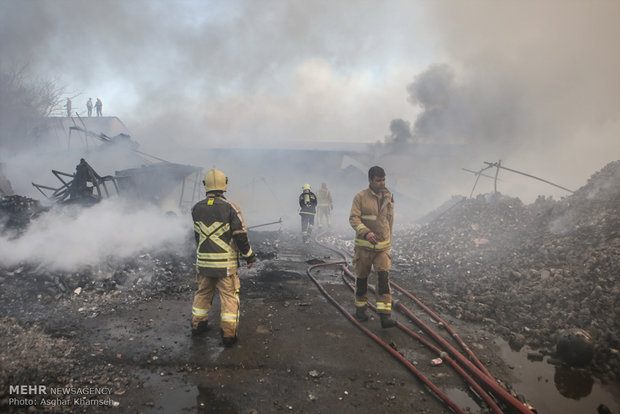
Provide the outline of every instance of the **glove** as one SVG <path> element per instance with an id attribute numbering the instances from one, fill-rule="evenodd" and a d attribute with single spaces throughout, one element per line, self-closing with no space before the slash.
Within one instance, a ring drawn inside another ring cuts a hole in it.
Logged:
<path id="1" fill-rule="evenodd" d="M 251 254 L 250 256 L 246 258 L 246 262 L 249 270 L 250 269 L 251 269 L 253 265 L 257 260 L 257 259 L 255 254 Z"/>

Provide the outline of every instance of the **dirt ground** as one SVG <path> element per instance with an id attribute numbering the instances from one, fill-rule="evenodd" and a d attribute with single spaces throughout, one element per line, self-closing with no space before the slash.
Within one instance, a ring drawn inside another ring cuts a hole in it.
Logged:
<path id="1" fill-rule="evenodd" d="M 241 271 L 242 287 L 241 294 L 242 312 L 238 343 L 230 350 L 223 347 L 219 336 L 217 311 L 211 315 L 212 329 L 200 337 L 191 337 L 189 327 L 194 284 L 189 276 L 176 291 L 163 291 L 137 298 L 131 289 L 100 292 L 100 301 L 86 300 L 89 290 L 54 303 L 33 291 L 32 303 L 4 307 L 3 336 L 2 409 L 11 412 L 95 412 L 113 410 L 136 413 L 160 412 L 261 413 L 278 411 L 324 413 L 339 412 L 448 412 L 411 373 L 364 335 L 324 298 L 306 274 L 307 262 L 340 260 L 334 253 L 315 244 L 303 245 L 292 235 L 284 236 L 276 250 L 258 252 L 263 258 L 254 269 Z M 461 403 L 475 407 L 464 386 L 445 366 L 432 367 L 429 362 L 435 356 L 398 331 L 381 329 L 377 317 L 365 323 L 376 334 L 394 346 L 446 392 Z M 32 406 L 10 404 L 7 388 L 15 384 L 107 388 L 110 394 L 97 397 L 105 406 L 79 405 L 65 395 L 58 399 L 70 401 L 69 405 L 52 405 L 49 395 L 31 395 Z M 461 326 L 455 321 L 462 337 L 474 348 L 490 370 L 508 383 L 507 368 L 498 357 L 491 336 L 472 326 Z M 313 273 L 347 308 L 352 308 L 351 293 L 342 282 L 339 266 L 316 269 Z M 4 274 L 5 287 L 10 277 Z"/>
<path id="2" fill-rule="evenodd" d="M 186 255 L 163 252 L 144 252 L 131 260 L 88 267 L 76 272 L 56 272 L 31 264 L 0 268 L 0 412 L 102 412 L 153 413 L 187 412 L 210 413 L 330 413 L 391 412 L 450 413 L 421 382 L 340 313 L 321 293 L 305 272 L 311 263 L 340 261 L 340 256 L 316 243 L 302 244 L 298 233 L 281 230 L 253 232 L 249 236 L 260 261 L 251 269 L 241 269 L 241 319 L 238 344 L 231 348 L 222 347 L 218 326 L 219 302 L 216 298 L 210 318 L 211 329 L 199 338 L 190 336 L 191 303 L 195 287 L 191 236 Z M 551 342 L 542 329 L 528 336 L 527 326 L 540 307 L 530 305 L 531 312 L 522 318 L 516 311 L 528 293 L 540 292 L 529 276 L 519 278 L 520 295 L 502 296 L 505 284 L 491 283 L 489 265 L 450 256 L 444 249 L 453 242 L 457 248 L 467 241 L 469 224 L 458 217 L 454 219 L 464 227 L 447 241 L 434 242 L 445 236 L 448 219 L 438 220 L 437 233 L 400 231 L 396 234 L 392 280 L 412 292 L 450 324 L 496 378 L 508 389 L 533 404 L 540 414 L 595 413 L 602 403 L 613 412 L 620 412 L 619 387 L 610 368 L 601 377 L 590 367 L 575 369 L 553 365 L 549 348 L 527 348 L 528 341 Z M 376 317 L 363 324 L 398 351 L 466 412 L 486 413 L 465 384 L 444 364 L 432 366 L 431 359 L 438 357 L 397 329 L 382 330 Z M 311 272 L 346 309 L 353 311 L 352 293 L 343 282 L 339 266 L 320 267 Z M 450 286 L 445 281 L 471 269 L 470 283 L 496 292 L 488 295 L 497 305 L 486 305 L 479 297 L 472 303 L 465 278 Z M 328 233 L 323 239 L 328 244 L 350 250 L 351 234 Z M 446 337 L 444 331 L 411 302 L 396 292 L 394 296 Z M 613 336 L 602 336 L 607 365 L 613 366 L 617 358 L 608 344 L 615 343 Z M 408 259 L 406 244 L 416 240 L 416 259 L 423 267 Z M 495 320 L 489 316 L 499 308 L 515 316 Z M 394 318 L 418 331 L 406 318 L 394 311 Z M 556 314 L 563 309 L 544 305 Z M 462 261 L 456 269 L 447 266 Z"/>

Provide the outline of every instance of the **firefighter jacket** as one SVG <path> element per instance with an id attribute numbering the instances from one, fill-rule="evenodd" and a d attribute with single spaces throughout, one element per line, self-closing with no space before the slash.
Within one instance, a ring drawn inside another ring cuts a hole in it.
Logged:
<path id="1" fill-rule="evenodd" d="M 301 193 L 299 197 L 299 204 L 301 209 L 299 214 L 301 215 L 305 214 L 314 216 L 316 214 L 317 198 L 315 194 L 308 190 Z"/>
<path id="2" fill-rule="evenodd" d="M 239 259 L 241 255 L 248 263 L 254 261 L 255 257 L 250 246 L 246 226 L 240 208 L 234 203 L 227 200 L 222 194 L 209 192 L 206 199 L 196 203 L 192 209 L 192 216 L 194 223 L 194 231 L 196 243 L 196 264 L 199 275 L 217 278 L 224 277 L 234 274 L 239 266 Z"/>
<path id="3" fill-rule="evenodd" d="M 318 193 L 318 203 L 319 207 L 327 207 L 332 208 L 333 206 L 333 200 L 330 192 L 329 189 L 325 188 L 321 188 Z"/>
<path id="4" fill-rule="evenodd" d="M 386 189 L 383 190 L 383 198 L 380 199 L 372 189 L 368 188 L 355 195 L 353 201 L 349 219 L 350 224 L 356 232 L 355 241 L 355 246 L 375 250 L 381 250 L 388 249 L 390 246 L 393 223 L 394 209 L 394 199 L 390 192 Z M 374 232 L 377 238 L 377 244 L 374 245 L 365 239 L 366 234 L 370 232 Z"/>

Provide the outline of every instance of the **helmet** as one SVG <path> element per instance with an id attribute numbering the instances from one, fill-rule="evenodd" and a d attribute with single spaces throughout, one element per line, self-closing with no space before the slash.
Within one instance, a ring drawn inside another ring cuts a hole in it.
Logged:
<path id="1" fill-rule="evenodd" d="M 302 188 L 305 192 L 305 190 L 310 190 L 311 188 L 310 184 L 304 184 L 302 187 Z"/>
<path id="2" fill-rule="evenodd" d="M 226 191 L 227 187 L 228 179 L 224 172 L 215 168 L 213 168 L 206 173 L 204 178 L 203 183 L 207 192 L 212 191 Z"/>

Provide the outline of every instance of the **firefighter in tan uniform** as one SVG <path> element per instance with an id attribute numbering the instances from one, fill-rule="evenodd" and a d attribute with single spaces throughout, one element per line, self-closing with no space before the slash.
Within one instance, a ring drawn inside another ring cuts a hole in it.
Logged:
<path id="1" fill-rule="evenodd" d="M 333 201 L 331 193 L 324 181 L 321 188 L 318 192 L 318 209 L 317 213 L 318 225 L 321 228 L 326 221 L 329 227 L 331 225 L 331 212 L 333 209 Z"/>
<path id="2" fill-rule="evenodd" d="M 353 201 L 349 219 L 350 224 L 356 232 L 353 264 L 356 277 L 355 297 L 356 319 L 363 321 L 369 320 L 366 313 L 368 298 L 367 292 L 368 278 L 373 267 L 377 277 L 376 302 L 377 313 L 380 317 L 382 329 L 393 327 L 397 324 L 391 317 L 391 306 L 392 302 L 389 275 L 391 265 L 390 252 L 390 243 L 393 225 L 394 209 L 394 201 L 392 196 L 385 186 L 385 172 L 382 167 L 374 166 L 368 171 L 369 187 L 355 195 Z"/>
<path id="3" fill-rule="evenodd" d="M 228 347 L 236 343 L 240 304 L 239 299 L 240 280 L 237 273 L 240 257 L 244 258 L 250 269 L 256 259 L 249 242 L 246 226 L 240 208 L 234 203 L 226 199 L 223 194 L 226 190 L 228 179 L 222 171 L 212 168 L 206 174 L 203 181 L 206 191 L 206 198 L 192 207 L 192 214 L 196 244 L 196 263 L 198 288 L 194 297 L 192 311 L 192 335 L 198 335 L 206 331 L 208 326 L 208 316 L 216 288 L 219 292 L 221 307 L 221 332 L 224 345 Z"/>

